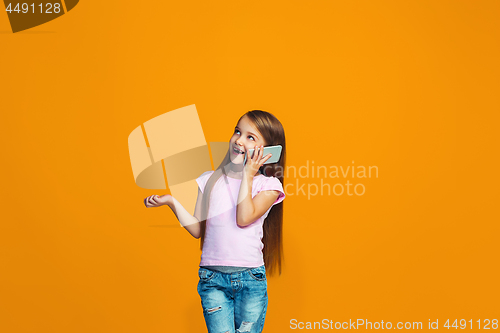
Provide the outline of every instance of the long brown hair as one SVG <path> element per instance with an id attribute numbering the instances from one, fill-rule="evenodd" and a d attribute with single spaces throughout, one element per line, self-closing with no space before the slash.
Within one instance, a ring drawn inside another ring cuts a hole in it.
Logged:
<path id="1" fill-rule="evenodd" d="M 253 110 L 244 114 L 238 121 L 247 116 L 263 137 L 267 146 L 282 145 L 282 150 L 280 160 L 276 163 L 263 165 L 260 169 L 263 175 L 268 177 L 275 176 L 284 187 L 284 174 L 286 158 L 286 149 L 285 134 L 283 126 L 275 116 L 268 112 L 260 110 Z M 276 270 L 281 274 L 282 261 L 284 260 L 283 247 L 283 234 L 282 230 L 283 222 L 283 201 L 272 207 L 263 224 L 263 255 L 265 267 L 267 272 L 270 276 L 274 275 Z M 202 217 L 203 219 L 200 224 L 201 231 L 200 244 L 200 249 L 203 250 L 204 241 L 206 226 L 206 218 L 208 214 L 209 200 L 211 192 L 216 182 L 222 175 L 226 175 L 225 167 L 230 163 L 229 148 L 223 160 L 208 180 L 203 192 Z"/>

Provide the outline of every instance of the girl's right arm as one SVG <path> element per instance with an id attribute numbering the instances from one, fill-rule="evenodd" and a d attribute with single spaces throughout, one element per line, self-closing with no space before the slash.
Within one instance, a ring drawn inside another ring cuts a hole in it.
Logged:
<path id="1" fill-rule="evenodd" d="M 159 207 L 163 205 L 169 206 L 174 213 L 181 225 L 195 238 L 200 238 L 201 234 L 200 221 L 202 221 L 201 216 L 202 201 L 203 195 L 200 189 L 198 189 L 198 195 L 195 210 L 194 216 L 189 213 L 173 196 L 167 194 L 162 196 L 154 195 L 150 196 L 144 200 L 146 207 Z"/>

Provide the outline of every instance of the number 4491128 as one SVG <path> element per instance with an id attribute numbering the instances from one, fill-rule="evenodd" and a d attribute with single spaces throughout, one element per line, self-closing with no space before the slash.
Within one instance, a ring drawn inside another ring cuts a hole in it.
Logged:
<path id="1" fill-rule="evenodd" d="M 61 3 L 46 3 L 44 4 L 42 3 L 37 6 L 33 3 L 32 4 L 24 3 L 17 3 L 13 9 L 12 7 L 12 3 L 9 3 L 7 7 L 6 6 L 6 11 L 10 13 L 14 12 L 21 13 L 39 13 L 46 14 L 61 13 Z M 43 6 L 43 5 L 45 5 L 45 12 Z M 39 9 L 35 7 L 40 7 Z"/>
<path id="2" fill-rule="evenodd" d="M 467 328 L 469 323 L 470 330 L 471 329 L 473 329 L 473 320 L 466 321 L 465 319 L 455 319 L 453 323 L 450 326 L 450 320 L 449 318 L 443 326 L 449 329 L 452 328 L 459 329 L 457 328 L 463 329 Z M 484 319 L 482 323 L 480 319 L 476 321 L 477 323 L 477 328 L 480 329 L 498 329 L 498 319 L 494 319 L 492 320 L 488 319 Z"/>

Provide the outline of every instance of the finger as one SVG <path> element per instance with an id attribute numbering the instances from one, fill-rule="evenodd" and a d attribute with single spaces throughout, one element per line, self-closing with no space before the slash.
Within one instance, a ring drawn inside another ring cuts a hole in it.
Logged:
<path id="1" fill-rule="evenodd" d="M 160 204 L 159 201 L 160 197 L 159 195 L 155 195 L 153 198 L 153 201 L 156 202 L 154 203 L 158 205 Z"/>
<path id="2" fill-rule="evenodd" d="M 245 153 L 246 161 L 245 160 L 245 165 L 248 164 L 249 160 L 251 159 L 249 154 L 249 150 L 248 149 Z"/>
<path id="3" fill-rule="evenodd" d="M 158 198 L 159 200 L 159 196 L 157 195 L 153 195 L 152 199 L 152 203 L 153 201 L 155 205 L 159 205 Z"/>
<path id="4" fill-rule="evenodd" d="M 270 158 L 271 158 L 272 154 L 268 154 L 262 159 L 261 160 L 259 164 L 261 165 L 265 164 L 266 161 Z"/>
<path id="5" fill-rule="evenodd" d="M 260 146 L 256 146 L 254 153 L 254 157 L 256 162 L 259 161 L 260 157 Z"/>
<path id="6" fill-rule="evenodd" d="M 263 163 L 270 159 L 272 156 L 272 154 L 270 153 L 268 154 L 261 160 Z"/>
<path id="7" fill-rule="evenodd" d="M 258 158 L 259 162 L 263 157 L 263 151 L 264 149 L 262 144 L 261 147 L 259 149 L 259 160 Z"/>

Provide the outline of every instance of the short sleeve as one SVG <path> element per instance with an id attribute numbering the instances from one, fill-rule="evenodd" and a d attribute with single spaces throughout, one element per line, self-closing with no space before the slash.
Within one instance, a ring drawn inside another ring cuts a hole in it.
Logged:
<path id="1" fill-rule="evenodd" d="M 213 172 L 214 171 L 206 171 L 208 172 L 204 172 L 201 176 L 196 179 L 196 181 L 201 192 L 204 192 L 204 189 L 208 180 Z"/>
<path id="2" fill-rule="evenodd" d="M 273 204 L 274 205 L 275 205 L 283 201 L 285 197 L 285 195 L 282 184 L 281 183 L 278 178 L 274 177 L 266 177 L 268 178 L 264 183 L 262 187 L 259 192 L 271 190 L 276 190 L 280 192 L 280 194 L 276 200 Z"/>

